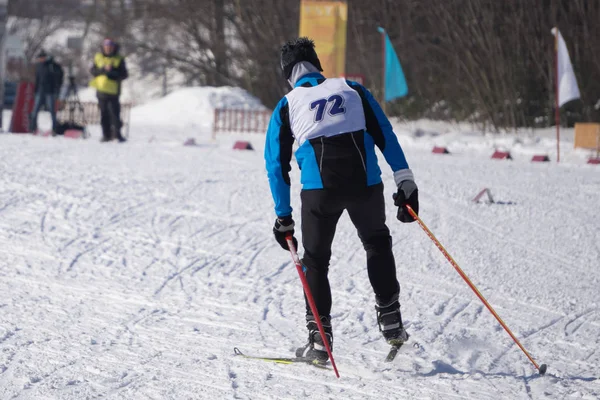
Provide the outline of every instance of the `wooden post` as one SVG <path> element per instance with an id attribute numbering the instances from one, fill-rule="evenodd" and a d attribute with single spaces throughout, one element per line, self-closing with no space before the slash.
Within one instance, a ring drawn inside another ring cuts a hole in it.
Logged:
<path id="1" fill-rule="evenodd" d="M 216 134 L 218 129 L 218 125 L 219 119 L 220 109 L 216 108 L 214 111 L 214 119 L 213 124 L 212 139 L 215 140 L 216 138 Z"/>

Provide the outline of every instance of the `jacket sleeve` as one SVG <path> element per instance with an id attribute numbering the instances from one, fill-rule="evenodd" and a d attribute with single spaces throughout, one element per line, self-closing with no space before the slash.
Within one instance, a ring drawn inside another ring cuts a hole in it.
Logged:
<path id="1" fill-rule="evenodd" d="M 63 67 L 59 64 L 55 62 L 56 72 L 56 76 L 57 92 L 60 92 L 60 90 L 64 82 L 64 71 Z"/>
<path id="2" fill-rule="evenodd" d="M 104 70 L 99 68 L 95 65 L 93 65 L 90 69 L 90 73 L 95 77 L 96 77 L 105 73 Z"/>
<path id="3" fill-rule="evenodd" d="M 125 60 L 124 57 L 121 61 L 121 62 L 117 68 L 107 72 L 107 77 L 113 80 L 121 81 L 127 79 L 128 77 L 128 73 Z"/>
<path id="4" fill-rule="evenodd" d="M 278 104 L 273 113 L 267 130 L 264 156 L 271 193 L 275 204 L 275 212 L 278 217 L 290 216 L 292 212 L 292 208 L 290 204 L 290 193 L 291 185 L 289 173 L 291 169 L 291 162 L 294 139 L 290 128 L 289 119 L 289 115 L 287 99 L 283 98 Z"/>
<path id="5" fill-rule="evenodd" d="M 367 132 L 372 136 L 376 146 L 380 149 L 386 161 L 390 166 L 393 172 L 396 185 L 405 180 L 414 180 L 413 174 L 409 167 L 403 151 L 394 132 L 391 124 L 379 104 L 374 98 L 370 91 L 356 82 L 348 81 L 349 85 L 358 92 L 361 98 L 365 115 L 366 127 Z"/>

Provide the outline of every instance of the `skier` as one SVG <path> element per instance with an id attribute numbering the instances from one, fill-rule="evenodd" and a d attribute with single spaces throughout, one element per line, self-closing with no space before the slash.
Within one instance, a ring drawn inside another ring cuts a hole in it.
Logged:
<path id="1" fill-rule="evenodd" d="M 303 187 L 301 193 L 302 242 L 304 247 L 303 268 L 330 346 L 333 340 L 330 312 L 332 303 L 328 272 L 332 244 L 337 222 L 344 210 L 348 212 L 366 252 L 368 274 L 375 296 L 377 319 L 379 328 L 387 342 L 394 346 L 404 343 L 409 338 L 402 322 L 399 300 L 400 287 L 397 279 L 390 232 L 385 223 L 385 210 L 381 174 L 374 148 L 376 144 L 392 169 L 398 190 L 393 196 L 398 209 L 397 218 L 402 222 L 414 222 L 404 205 L 409 204 L 418 214 L 418 190 L 400 145 L 385 114 L 370 92 L 360 84 L 340 78 L 325 78 L 312 40 L 302 37 L 287 42 L 281 49 L 281 69 L 293 90 L 280 100 L 272 115 L 267 132 L 265 150 L 265 158 L 271 192 L 274 200 L 276 217 L 273 230 L 276 239 L 283 249 L 289 250 L 285 237 L 294 233 L 295 225 L 290 204 L 290 165 L 294 140 L 298 142 L 299 147 L 295 155 L 300 168 Z M 306 325 L 309 333 L 307 345 L 297 349 L 296 356 L 325 362 L 328 356 L 313 315 L 306 303 Z"/>
<path id="2" fill-rule="evenodd" d="M 102 52 L 96 53 L 90 71 L 94 78 L 89 85 L 97 89 L 97 93 L 98 103 L 101 115 L 101 123 L 103 135 L 101 141 L 106 142 L 116 138 L 119 142 L 127 141 L 121 134 L 121 128 L 122 124 L 120 114 L 120 105 L 119 98 L 121 91 L 121 82 L 127 78 L 128 74 L 124 57 L 119 54 L 119 45 L 112 40 L 107 38 L 103 41 Z"/>

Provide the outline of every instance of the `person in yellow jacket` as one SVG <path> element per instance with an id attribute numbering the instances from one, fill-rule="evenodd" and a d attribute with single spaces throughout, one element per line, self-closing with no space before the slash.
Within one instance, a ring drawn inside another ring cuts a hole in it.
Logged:
<path id="1" fill-rule="evenodd" d="M 99 107 L 101 114 L 101 123 L 103 135 L 101 141 L 106 142 L 115 139 L 123 143 L 125 139 L 121 134 L 121 128 L 122 124 L 120 116 L 120 105 L 119 98 L 121 91 L 121 82 L 128 77 L 128 74 L 124 57 L 119 54 L 119 47 L 117 43 L 108 38 L 103 41 L 102 51 L 95 54 L 94 61 L 92 66 L 90 72 L 94 77 L 90 83 L 90 86 L 96 88 Z"/>

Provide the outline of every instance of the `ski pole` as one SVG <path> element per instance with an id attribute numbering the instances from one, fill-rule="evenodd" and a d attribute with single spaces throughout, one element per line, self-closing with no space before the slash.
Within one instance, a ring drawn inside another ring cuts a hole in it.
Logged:
<path id="1" fill-rule="evenodd" d="M 455 269 L 484 304 L 501 325 L 523 352 L 535 367 L 539 371 L 540 375 L 544 375 L 547 369 L 547 365 L 543 363 L 540 367 L 527 351 L 500 317 L 480 292 L 463 271 L 434 235 L 409 205 L 405 205 L 405 206 L 410 214 L 418 223 L 421 227 Z"/>
<path id="2" fill-rule="evenodd" d="M 292 235 L 288 234 L 286 237 L 287 242 L 291 255 L 296 267 L 302 283 L 304 291 L 312 313 L 315 318 L 318 328 L 320 334 L 331 362 L 337 378 L 340 377 L 326 335 L 315 303 L 302 268 L 302 266 L 293 242 Z"/>

